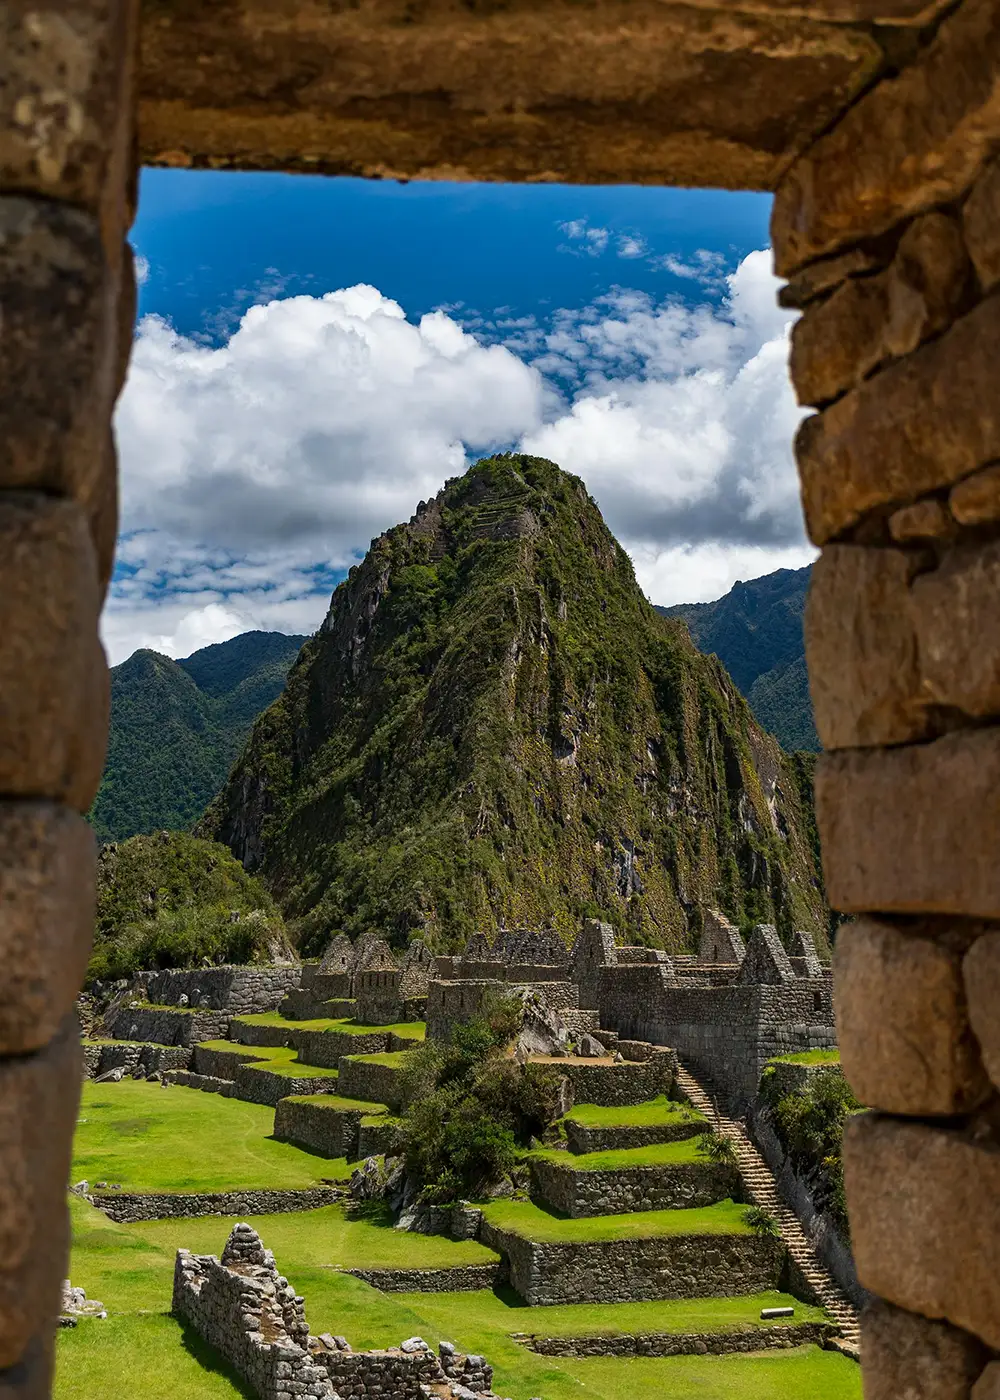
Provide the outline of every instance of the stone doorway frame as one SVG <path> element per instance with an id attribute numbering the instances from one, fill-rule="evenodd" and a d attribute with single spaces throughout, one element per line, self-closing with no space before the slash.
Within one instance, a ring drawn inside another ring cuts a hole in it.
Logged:
<path id="1" fill-rule="evenodd" d="M 108 673 L 96 628 L 113 565 L 118 499 L 111 413 L 127 369 L 137 293 L 127 232 L 135 212 L 138 162 L 394 176 L 705 184 L 775 189 L 772 238 L 784 305 L 799 309 L 790 365 L 800 401 L 814 408 L 795 444 L 809 535 L 822 550 L 808 603 L 807 651 L 822 757 L 816 795 L 828 892 L 834 907 L 856 917 L 837 940 L 838 1021 L 845 1071 L 869 1111 L 852 1122 L 844 1149 L 854 1244 L 861 1280 L 881 1298 L 863 1322 L 866 1398 L 1000 1396 L 1000 1161 L 997 1108 L 1000 1079 L 1000 644 L 996 641 L 1000 548 L 1000 2 L 986 0 L 747 0 L 743 6 L 658 0 L 300 0 L 129 0 L 5 0 L 0 11 L 0 761 L 0 1397 L 48 1396 L 54 1323 L 67 1247 L 66 1187 L 81 1068 L 73 1007 L 90 949 L 94 892 L 94 842 L 84 819 L 100 779 L 108 721 Z"/>

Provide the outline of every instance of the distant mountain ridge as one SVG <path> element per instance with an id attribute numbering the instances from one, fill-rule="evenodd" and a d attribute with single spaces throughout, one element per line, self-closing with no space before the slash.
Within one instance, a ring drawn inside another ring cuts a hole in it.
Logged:
<path id="1" fill-rule="evenodd" d="M 116 841 L 162 829 L 183 830 L 191 826 L 219 790 L 256 716 L 280 694 L 288 671 L 306 638 L 274 632 L 254 631 L 202 649 L 179 661 L 148 649 L 139 650 L 111 672 L 111 720 L 105 773 L 89 817 L 100 841 Z"/>
<path id="2" fill-rule="evenodd" d="M 751 706 L 759 723 L 776 737 L 787 751 L 804 750 L 818 752 L 821 747 L 817 736 L 808 686 L 803 639 L 803 612 L 812 566 L 796 570 L 783 569 L 748 582 L 737 582 L 725 596 L 713 602 L 656 607 L 662 615 L 681 618 L 687 623 L 694 641 L 701 651 L 718 656 Z"/>

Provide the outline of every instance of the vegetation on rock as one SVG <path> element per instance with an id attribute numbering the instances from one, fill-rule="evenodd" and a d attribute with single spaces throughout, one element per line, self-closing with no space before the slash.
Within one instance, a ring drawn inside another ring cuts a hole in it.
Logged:
<path id="1" fill-rule="evenodd" d="M 748 700 L 760 724 L 779 739 L 785 749 L 819 751 L 805 664 L 802 619 L 811 568 L 782 570 L 748 582 L 737 582 L 726 596 L 710 603 L 674 605 L 657 611 L 685 620 L 697 645 L 704 651 L 718 656 Z"/>
<path id="2" fill-rule="evenodd" d="M 281 916 L 259 880 L 247 873 L 226 847 L 183 833 L 165 831 L 103 846 L 99 858 L 95 941 L 87 981 L 122 978 L 144 969 L 268 961 L 289 951 Z"/>
<path id="3" fill-rule="evenodd" d="M 304 953 L 320 951 L 333 929 L 387 932 L 398 944 L 419 933 L 438 950 L 459 945 L 476 929 L 552 927 L 570 937 L 587 915 L 608 919 L 626 939 L 679 950 L 693 945 L 703 907 L 717 907 L 744 928 L 758 921 L 822 931 L 823 897 L 798 776 L 776 742 L 761 732 L 721 664 L 697 651 L 681 623 L 659 617 L 636 585 L 631 565 L 580 481 L 543 459 L 506 454 L 482 461 L 419 509 L 413 520 L 381 536 L 335 592 L 324 626 L 305 646 L 281 697 L 257 720 L 246 748 L 199 830 L 228 844 L 249 869 L 259 871 L 296 927 Z"/>
<path id="4" fill-rule="evenodd" d="M 185 829 L 191 826 L 220 788 L 256 716 L 281 693 L 287 672 L 305 639 L 278 633 L 252 632 L 200 650 L 178 662 L 151 650 L 140 650 L 111 671 L 111 717 L 106 767 L 89 817 L 100 841 L 111 841 L 163 829 Z"/>
<path id="5" fill-rule="evenodd" d="M 429 1041 L 406 1056 L 404 1100 L 410 1104 L 402 1123 L 406 1166 L 427 1200 L 441 1202 L 480 1196 L 509 1176 L 517 1164 L 518 1150 L 544 1131 L 557 1114 L 559 1075 L 549 1067 L 531 1063 L 521 1066 L 509 1052 L 522 1021 L 523 1007 L 518 998 L 494 998 L 485 1003 L 479 1014 L 454 1027 L 449 1045 Z"/>
<path id="6" fill-rule="evenodd" d="M 849 1240 L 849 1225 L 844 1188 L 842 1145 L 844 1127 L 847 1117 L 862 1109 L 838 1066 L 816 1072 L 803 1088 L 775 1100 L 770 1109 L 775 1130 L 796 1171 L 807 1180 L 818 1208 L 829 1213 L 845 1240 Z M 766 1069 L 761 1082 L 765 1098 L 769 1097 L 770 1077 Z"/>

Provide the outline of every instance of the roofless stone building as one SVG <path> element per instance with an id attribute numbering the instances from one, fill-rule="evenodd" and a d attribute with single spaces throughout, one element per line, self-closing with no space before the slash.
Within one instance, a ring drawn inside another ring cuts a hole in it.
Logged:
<path id="1" fill-rule="evenodd" d="M 136 289 L 126 234 L 135 211 L 137 164 L 290 169 L 384 177 L 678 183 L 775 190 L 772 237 L 784 304 L 804 309 L 793 338 L 792 372 L 801 401 L 815 408 L 796 442 L 808 532 L 822 551 L 807 612 L 808 659 L 823 757 L 816 790 L 828 891 L 835 907 L 860 917 L 838 944 L 839 1026 L 845 1069 L 872 1112 L 852 1122 L 845 1153 L 853 1238 L 861 1281 L 888 1301 L 868 1315 L 864 1363 L 867 1398 L 982 1395 L 997 1383 L 981 1374 L 1000 1343 L 1000 1198 L 994 1105 L 1000 1078 L 1000 730 L 1000 649 L 995 622 L 1000 560 L 1000 4 L 995 0 L 588 0 L 363 0 L 351 5 L 269 0 L 4 0 L 0 8 L 0 946 L 5 975 L 0 993 L 0 1395 L 45 1397 L 67 1237 L 64 1197 L 81 1059 L 71 1011 L 91 940 L 94 851 L 83 817 L 99 783 L 107 724 L 108 674 L 97 638 L 97 617 L 111 572 L 116 530 L 116 468 L 109 421 L 128 361 Z"/>

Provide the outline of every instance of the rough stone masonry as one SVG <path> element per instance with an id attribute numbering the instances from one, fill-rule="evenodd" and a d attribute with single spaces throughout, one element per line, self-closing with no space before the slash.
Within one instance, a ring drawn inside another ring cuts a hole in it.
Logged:
<path id="1" fill-rule="evenodd" d="M 221 1257 L 194 1255 L 180 1248 L 176 1256 L 172 1309 L 228 1360 L 261 1400 L 290 1400 L 303 1394 L 321 1400 L 347 1400 L 370 1395 L 385 1395 L 397 1400 L 424 1400 L 430 1396 L 480 1396 L 484 1400 L 495 1400 L 492 1394 L 492 1368 L 479 1356 L 461 1354 L 451 1342 L 442 1342 L 436 1355 L 421 1338 L 405 1339 L 400 1347 L 355 1353 L 344 1337 L 312 1336 L 305 1318 L 304 1300 L 279 1273 L 272 1254 L 249 1225 L 235 1225 Z"/>

